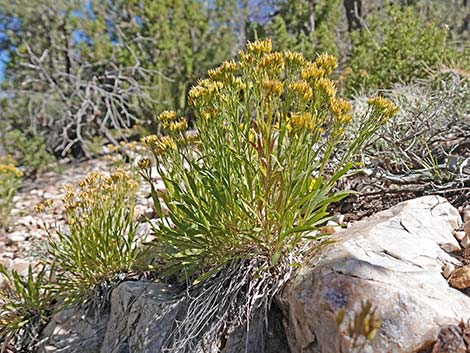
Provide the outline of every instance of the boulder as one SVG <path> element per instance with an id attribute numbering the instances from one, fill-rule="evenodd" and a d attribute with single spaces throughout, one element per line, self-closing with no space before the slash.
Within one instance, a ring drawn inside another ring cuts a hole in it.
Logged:
<path id="1" fill-rule="evenodd" d="M 428 196 L 408 201 L 356 223 L 351 227 L 331 236 L 336 241 L 319 253 L 311 256 L 303 267 L 287 285 L 282 294 L 287 320 L 286 330 L 291 353 L 329 353 L 350 352 L 351 340 L 347 332 L 347 325 L 360 309 L 363 302 L 370 301 L 377 309 L 377 315 L 381 321 L 381 325 L 374 339 L 367 343 L 362 353 L 380 352 L 401 353 L 418 352 L 436 341 L 441 328 L 459 324 L 462 319 L 466 322 L 470 317 L 470 297 L 458 290 L 450 287 L 441 272 L 446 264 L 458 265 L 458 261 L 447 252 L 460 248 L 452 233 L 461 223 L 459 212 L 442 197 Z M 336 324 L 335 315 L 341 308 L 347 313 L 342 325 Z"/>
<path id="2" fill-rule="evenodd" d="M 112 291 L 108 310 L 98 315 L 84 315 L 80 309 L 70 309 L 57 313 L 42 332 L 38 353 L 155 353 L 164 352 L 162 348 L 173 329 L 176 320 L 181 320 L 185 315 L 185 298 L 175 296 L 171 289 L 165 284 L 139 281 L 130 281 L 122 283 Z M 251 323 L 249 331 L 242 326 L 229 333 L 222 340 L 205 339 L 195 353 L 235 353 L 244 352 L 246 347 L 248 353 L 290 353 L 282 323 L 282 314 L 277 310 L 272 310 L 269 314 L 269 329 L 266 331 L 265 322 L 262 316 L 257 313 Z"/>

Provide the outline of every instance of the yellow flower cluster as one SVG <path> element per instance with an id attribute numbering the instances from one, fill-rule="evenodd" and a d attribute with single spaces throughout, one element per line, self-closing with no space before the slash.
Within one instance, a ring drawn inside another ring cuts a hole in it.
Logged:
<path id="1" fill-rule="evenodd" d="M 302 97 L 306 101 L 310 99 L 313 95 L 313 93 L 312 89 L 309 84 L 305 81 L 301 80 L 302 81 L 297 81 L 290 83 L 288 87 L 292 92 L 293 93 Z"/>
<path id="2" fill-rule="evenodd" d="M 284 88 L 284 86 L 282 82 L 278 80 L 264 80 L 262 84 L 263 88 L 268 94 L 268 95 L 281 96 L 283 92 Z"/>
<path id="3" fill-rule="evenodd" d="M 337 67 L 338 65 L 337 60 L 334 56 L 325 53 L 320 55 L 316 58 L 314 62 L 317 66 L 317 67 L 322 68 L 325 72 L 326 75 L 330 75 Z"/>
<path id="4" fill-rule="evenodd" d="M 42 202 L 38 203 L 34 208 L 35 212 L 40 213 L 44 212 L 46 208 L 52 207 L 53 201 L 54 200 L 48 199 Z"/>
<path id="5" fill-rule="evenodd" d="M 171 122 L 176 120 L 177 119 L 177 115 L 175 111 L 171 111 L 165 110 L 167 111 L 164 111 L 157 116 L 157 120 L 161 122 L 163 124 L 168 124 Z"/>
<path id="6" fill-rule="evenodd" d="M 23 176 L 23 172 L 12 164 L 0 164 L 0 174 L 3 174 L 13 176 L 17 178 L 21 178 Z"/>
<path id="7" fill-rule="evenodd" d="M 169 124 L 168 129 L 172 132 L 181 132 L 187 130 L 188 126 L 188 121 L 185 119 L 180 119 L 182 120 L 172 122 Z"/>
<path id="8" fill-rule="evenodd" d="M 371 98 L 368 100 L 368 104 L 381 115 L 383 115 L 385 121 L 392 117 L 396 115 L 398 111 L 398 107 L 392 102 L 389 100 L 385 98 L 380 96 L 376 96 L 376 97 Z"/>
<path id="9" fill-rule="evenodd" d="M 168 130 L 171 132 L 180 132 L 185 131 L 188 127 L 188 123 L 186 119 L 181 117 L 179 120 L 175 111 L 165 111 L 157 116 L 157 120 L 160 121 L 164 129 Z M 152 143 L 156 142 L 155 141 L 155 137 L 147 137 L 147 141 L 149 138 L 154 140 Z M 143 142 L 147 144 L 144 139 Z"/>
<path id="10" fill-rule="evenodd" d="M 302 79 L 312 83 L 321 78 L 325 76 L 325 70 L 317 65 L 317 64 L 310 62 L 307 63 L 301 67 L 300 75 Z"/>
<path id="11" fill-rule="evenodd" d="M 230 79 L 232 79 L 233 75 L 237 72 L 238 68 L 238 64 L 234 61 L 232 60 L 231 60 L 223 62 L 219 67 L 209 70 L 208 73 L 209 77 L 214 80 L 218 80 L 224 82 L 225 82 Z"/>
<path id="12" fill-rule="evenodd" d="M 150 168 L 151 164 L 151 162 L 149 158 L 144 158 L 138 161 L 138 167 L 143 170 Z"/>
<path id="13" fill-rule="evenodd" d="M 197 82 L 197 85 L 192 87 L 189 92 L 189 96 L 190 100 L 193 104 L 197 102 L 201 99 L 203 100 L 208 99 L 213 95 L 220 92 L 223 87 L 224 86 L 222 82 L 208 79 L 202 79 Z"/>
<path id="14" fill-rule="evenodd" d="M 149 147 L 155 155 L 160 155 L 170 150 L 173 150 L 177 148 L 176 144 L 173 138 L 169 136 L 165 136 L 159 137 L 155 135 L 150 135 L 143 138 L 142 139 L 142 143 Z"/>
<path id="15" fill-rule="evenodd" d="M 265 71 L 275 75 L 280 73 L 283 70 L 284 66 L 284 60 L 282 54 L 278 52 L 274 52 L 272 53 L 266 54 L 262 56 L 259 65 L 260 68 Z"/>
<path id="16" fill-rule="evenodd" d="M 330 98 L 334 97 L 335 96 L 337 91 L 335 86 L 333 82 L 329 79 L 321 77 L 317 81 L 315 85 L 316 87 L 317 88 L 323 92 L 323 94 Z"/>
<path id="17" fill-rule="evenodd" d="M 260 40 L 253 42 L 248 42 L 247 45 L 247 53 L 250 53 L 256 55 L 260 55 L 264 54 L 269 53 L 272 51 L 272 42 L 269 38 L 264 40 Z"/>
<path id="18" fill-rule="evenodd" d="M 294 127 L 294 128 L 312 130 L 316 128 L 317 127 L 316 120 L 313 114 L 306 112 L 304 113 L 292 113 L 289 120 L 290 125 Z"/>
<path id="19" fill-rule="evenodd" d="M 343 99 L 339 99 L 335 97 L 334 97 L 330 99 L 330 111 L 337 117 L 339 122 L 343 124 L 348 123 L 352 120 L 352 116 L 349 114 L 351 107 L 350 103 Z"/>
<path id="20" fill-rule="evenodd" d="M 286 51 L 284 54 L 285 62 L 288 67 L 292 67 L 297 68 L 304 65 L 305 63 L 305 59 L 302 53 L 297 52 Z"/>
<path id="21" fill-rule="evenodd" d="M 93 172 L 86 178 L 78 182 L 78 189 L 70 184 L 64 186 L 65 195 L 62 201 L 69 212 L 69 217 L 73 215 L 74 210 L 78 209 L 83 216 L 88 212 L 92 212 L 94 205 L 102 207 L 104 203 L 109 201 L 116 202 L 119 197 L 123 198 L 126 195 L 131 195 L 138 186 L 138 182 L 129 176 L 125 171 L 119 169 L 107 176 L 98 172 Z M 43 210 L 47 205 L 47 201 L 42 205 L 37 205 L 39 211 Z"/>

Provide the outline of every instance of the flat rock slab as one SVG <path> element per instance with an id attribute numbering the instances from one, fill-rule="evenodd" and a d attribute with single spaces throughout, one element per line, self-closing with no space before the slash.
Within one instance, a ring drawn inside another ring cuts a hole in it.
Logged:
<path id="1" fill-rule="evenodd" d="M 377 312 L 382 324 L 376 336 L 364 349 L 365 353 L 381 352 L 406 353 L 416 352 L 436 341 L 441 328 L 457 324 L 462 320 L 467 321 L 470 317 L 470 297 L 458 290 L 450 287 L 442 274 L 442 267 L 448 263 L 458 264 L 457 260 L 448 253 L 460 248 L 451 232 L 462 223 L 458 211 L 443 198 L 435 196 L 427 196 L 401 203 L 390 209 L 358 222 L 351 227 L 334 235 L 335 242 L 318 254 L 314 255 L 284 290 L 282 298 L 288 316 L 287 335 L 292 353 L 330 353 L 349 352 L 351 341 L 346 332 L 347 324 L 361 308 L 361 303 L 368 300 L 377 307 Z M 339 328 L 335 321 L 335 313 L 342 308 L 346 310 L 345 320 Z"/>

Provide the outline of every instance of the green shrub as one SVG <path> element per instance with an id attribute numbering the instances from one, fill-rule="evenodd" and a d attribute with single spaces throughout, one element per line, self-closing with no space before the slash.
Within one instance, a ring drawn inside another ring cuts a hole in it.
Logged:
<path id="1" fill-rule="evenodd" d="M 15 162 L 13 158 L 8 157 L 0 158 L 0 229 L 6 226 L 8 221 L 9 216 L 12 206 L 12 198 L 16 193 L 21 181 L 21 178 L 23 175 L 22 171 L 15 167 Z"/>
<path id="2" fill-rule="evenodd" d="M 55 284 L 60 296 L 64 298 L 65 304 L 79 302 L 85 302 L 92 297 L 102 284 L 107 281 L 112 281 L 120 274 L 128 272 L 132 269 L 139 254 L 135 241 L 136 229 L 136 224 L 133 219 L 134 203 L 134 198 L 138 183 L 123 171 L 117 170 L 109 176 L 94 172 L 78 184 L 78 188 L 68 185 L 63 199 L 68 230 L 58 232 L 56 236 L 50 235 L 48 250 L 50 256 L 56 268 Z M 40 203 L 35 210 L 43 211 L 46 205 Z"/>
<path id="3" fill-rule="evenodd" d="M 3 138 L 5 148 L 9 154 L 10 154 L 23 166 L 31 173 L 37 173 L 45 170 L 49 164 L 53 162 L 56 159 L 46 150 L 45 143 L 45 139 L 41 136 L 34 136 L 26 134 L 19 130 L 11 130 L 6 132 Z"/>
<path id="4" fill-rule="evenodd" d="M 351 169 L 355 155 L 372 134 L 396 112 L 396 107 L 381 97 L 371 98 L 369 113 L 356 137 L 349 140 L 344 139 L 344 129 L 352 118 L 349 114 L 349 103 L 336 97 L 336 85 L 328 78 L 336 66 L 336 59 L 328 55 L 319 55 L 313 62 L 305 60 L 301 54 L 290 52 L 271 52 L 271 41 L 248 43 L 248 51 L 240 53 L 238 62 L 228 60 L 215 70 L 210 70 L 208 79 L 201 80 L 190 90 L 189 97 L 196 116 L 197 136 L 185 133 L 187 121 L 172 112 L 163 112 L 159 117 L 167 136 L 148 136 L 142 141 L 149 146 L 157 160 L 157 168 L 168 191 L 160 196 L 153 190 L 156 209 L 161 210 L 160 197 L 169 209 L 169 214 L 158 229 L 159 255 L 174 272 L 183 271 L 188 276 L 207 271 L 215 271 L 240 259 L 256 259 L 261 267 L 271 268 L 286 261 L 300 244 L 320 238 L 319 234 L 311 235 L 327 218 L 327 206 L 332 202 L 340 200 L 347 195 L 346 191 L 333 192 L 334 184 Z M 145 179 L 152 181 L 150 162 L 143 160 L 141 165 Z M 339 144 L 343 153 L 332 158 Z"/>
<path id="5" fill-rule="evenodd" d="M 441 29 L 436 25 L 419 18 L 412 8 L 402 8 L 397 5 L 388 7 L 386 16 L 378 12 L 371 14 L 368 18 L 368 25 L 365 29 L 352 33 L 353 47 L 349 64 L 352 71 L 348 76 L 347 85 L 349 94 L 364 88 L 370 89 L 387 88 L 400 81 L 408 82 L 412 79 L 426 76 L 429 69 L 436 66 L 440 61 L 457 55 L 456 51 L 446 43 L 447 33 L 445 29 Z"/>
<path id="6" fill-rule="evenodd" d="M 44 267 L 38 272 L 34 274 L 30 265 L 27 276 L 23 276 L 14 270 L 8 271 L 3 264 L 0 263 L 0 276 L 3 276 L 6 282 L 4 287 L 0 289 L 0 342 L 6 347 L 13 349 L 17 352 L 31 352 L 41 328 L 46 322 L 51 312 L 53 299 L 53 291 L 48 284 L 49 279 L 45 278 L 46 274 L 46 268 Z"/>

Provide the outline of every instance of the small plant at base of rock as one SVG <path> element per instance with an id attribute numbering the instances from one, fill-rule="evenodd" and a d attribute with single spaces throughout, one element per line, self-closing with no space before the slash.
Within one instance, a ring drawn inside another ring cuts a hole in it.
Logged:
<path id="1" fill-rule="evenodd" d="M 0 344 L 2 347 L 2 353 L 5 349 L 10 348 L 17 352 L 28 351 L 32 351 L 41 328 L 46 323 L 49 316 L 52 311 L 53 295 L 53 290 L 49 285 L 50 278 L 46 278 L 46 267 L 43 266 L 41 270 L 33 274 L 33 269 L 29 266 L 27 275 L 23 276 L 14 270 L 8 271 L 3 264 L 0 263 L 0 276 L 4 276 L 5 282 L 4 286 L 0 290 Z"/>
<path id="2" fill-rule="evenodd" d="M 0 229 L 6 226 L 12 206 L 12 200 L 17 191 L 20 184 L 23 172 L 15 166 L 15 162 L 13 158 L 7 157 L 0 157 Z"/>
<path id="3" fill-rule="evenodd" d="M 91 173 L 88 177 L 78 183 L 78 189 L 68 184 L 64 199 L 65 211 L 68 230 L 57 232 L 56 236 L 50 235 L 48 252 L 56 268 L 54 284 L 60 297 L 64 299 L 65 304 L 84 302 L 92 298 L 94 294 L 101 284 L 112 280 L 121 274 L 131 271 L 139 254 L 136 244 L 136 224 L 133 219 L 134 199 L 138 184 L 137 181 L 120 169 L 107 176 L 96 172 Z M 43 211 L 44 207 L 38 204 L 37 211 Z"/>
<path id="4" fill-rule="evenodd" d="M 227 61 L 218 68 L 209 71 L 209 78 L 200 81 L 188 94 L 195 113 L 197 134 L 186 134 L 187 121 L 168 111 L 158 116 L 166 136 L 149 136 L 143 139 L 157 160 L 157 169 L 166 186 L 166 192 L 159 195 L 151 185 L 157 213 L 161 210 L 160 198 L 167 205 L 168 215 L 156 230 L 158 256 L 164 263 L 165 269 L 172 273 L 178 273 L 194 283 L 209 279 L 217 286 L 227 278 L 219 273 L 228 273 L 234 279 L 226 283 L 241 283 L 227 290 L 227 297 L 238 298 L 226 304 L 228 310 L 250 313 L 259 301 L 270 302 L 300 258 L 302 248 L 315 248 L 322 235 L 317 230 L 328 218 L 327 205 L 348 196 L 347 191 L 333 191 L 336 183 L 352 169 L 355 155 L 374 132 L 397 112 L 396 106 L 380 96 L 370 100 L 370 109 L 364 124 L 353 140 L 344 139 L 345 128 L 351 120 L 349 103 L 337 97 L 335 84 L 329 78 L 337 64 L 334 57 L 324 54 L 309 62 L 298 52 L 272 52 L 270 40 L 248 43 L 246 52 L 240 52 L 238 61 Z M 142 176 L 152 183 L 150 161 L 141 161 Z M 335 153 L 337 145 L 342 145 L 342 154 Z M 214 298 L 202 295 L 208 303 Z M 234 304 L 235 300 L 245 301 L 240 305 Z M 205 293 L 211 296 L 212 287 Z"/>

